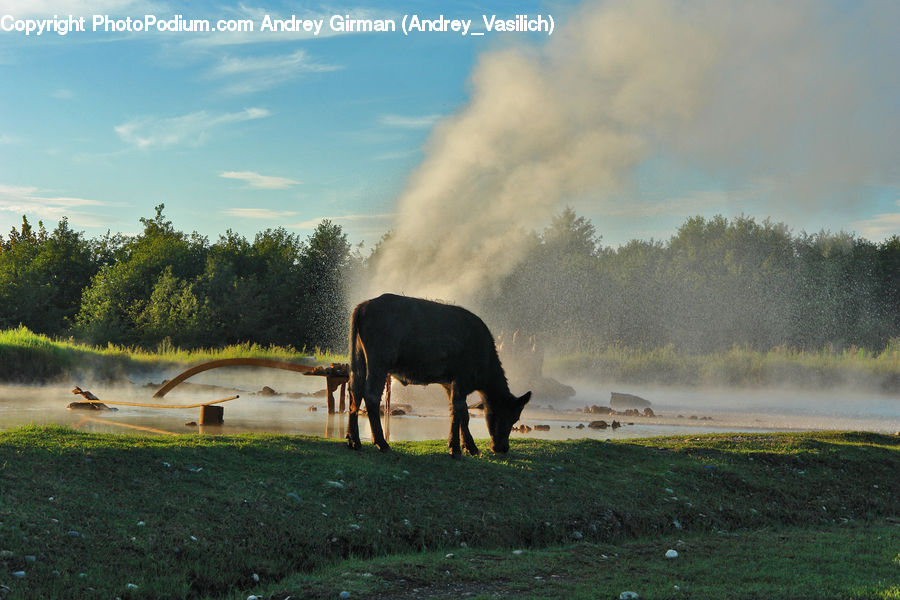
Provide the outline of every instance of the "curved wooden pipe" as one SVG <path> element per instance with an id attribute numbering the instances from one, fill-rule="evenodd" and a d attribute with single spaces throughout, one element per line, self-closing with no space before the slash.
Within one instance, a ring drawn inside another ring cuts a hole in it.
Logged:
<path id="1" fill-rule="evenodd" d="M 303 373 L 311 372 L 314 367 L 301 364 L 270 359 L 252 358 L 226 358 L 203 363 L 187 369 L 163 385 L 152 396 L 158 398 L 165 396 L 172 389 L 187 379 L 199 373 L 212 369 L 233 366 L 250 366 L 280 369 Z"/>

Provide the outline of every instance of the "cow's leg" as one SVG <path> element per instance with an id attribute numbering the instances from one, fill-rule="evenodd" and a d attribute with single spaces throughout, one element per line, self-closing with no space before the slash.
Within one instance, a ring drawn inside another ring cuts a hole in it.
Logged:
<path id="1" fill-rule="evenodd" d="M 457 416 L 457 412 L 454 407 L 454 397 L 451 385 L 445 384 L 443 386 L 448 395 L 450 403 L 450 412 L 451 420 L 449 437 L 448 442 L 448 447 L 453 458 L 461 458 L 459 430 L 459 422 Z"/>
<path id="2" fill-rule="evenodd" d="M 359 435 L 358 422 L 359 401 L 357 399 L 360 395 L 351 390 L 350 397 L 350 407 L 348 419 L 347 442 L 348 447 L 355 450 L 361 449 L 361 443 Z"/>
<path id="3" fill-rule="evenodd" d="M 453 408 L 459 428 L 459 432 L 464 446 L 467 452 L 471 455 L 478 455 L 479 451 L 469 430 L 469 416 L 468 407 L 466 403 L 467 394 L 460 390 L 454 385 L 453 392 L 453 398 L 452 400 Z"/>
<path id="4" fill-rule="evenodd" d="M 455 458 L 461 458 L 460 440 L 461 436 L 466 449 L 470 454 L 474 455 L 478 454 L 478 450 L 470 433 L 468 425 L 469 420 L 468 409 L 466 402 L 466 394 L 461 391 L 456 384 L 452 384 L 445 387 L 450 398 L 451 408 L 451 423 L 450 436 L 448 444 L 451 454 Z"/>
<path id="5" fill-rule="evenodd" d="M 358 426 L 358 413 L 365 394 L 365 388 L 367 379 L 364 359 L 358 359 L 362 367 L 359 366 L 356 373 L 351 372 L 349 383 L 350 407 L 348 421 L 347 435 L 346 435 L 348 447 L 355 450 L 361 449 L 361 443 Z"/>
<path id="6" fill-rule="evenodd" d="M 391 450 L 384 436 L 380 416 L 380 408 L 381 398 L 384 388 L 387 376 L 387 372 L 380 372 L 370 371 L 366 381 L 365 400 L 373 441 L 380 451 L 386 452 Z"/>

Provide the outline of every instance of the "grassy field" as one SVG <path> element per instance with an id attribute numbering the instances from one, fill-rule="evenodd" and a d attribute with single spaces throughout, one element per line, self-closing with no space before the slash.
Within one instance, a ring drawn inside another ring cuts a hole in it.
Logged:
<path id="1" fill-rule="evenodd" d="M 761 434 L 663 438 L 610 442 L 513 440 L 511 453 L 451 461 L 442 442 L 395 442 L 391 454 L 380 454 L 369 445 L 356 454 L 334 440 L 272 435 L 147 437 L 83 434 L 63 428 L 29 428 L 0 432 L 0 587 L 0 597 L 19 598 L 295 598 L 389 598 L 618 598 L 623 591 L 635 591 L 642 598 L 900 598 L 900 437 L 858 433 Z M 667 560 L 670 548 L 680 555 Z"/>

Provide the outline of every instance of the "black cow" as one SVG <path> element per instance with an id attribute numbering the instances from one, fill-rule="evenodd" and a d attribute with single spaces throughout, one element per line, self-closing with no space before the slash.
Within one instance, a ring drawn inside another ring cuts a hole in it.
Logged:
<path id="1" fill-rule="evenodd" d="M 358 412 L 361 400 L 365 402 L 375 445 L 382 451 L 389 451 L 380 422 L 380 401 L 388 374 L 405 385 L 438 383 L 444 387 L 450 399 L 452 416 L 449 443 L 452 457 L 461 457 L 460 435 L 468 452 L 474 455 L 479 452 L 468 428 L 469 417 L 466 399 L 471 392 L 478 391 L 484 400 L 485 416 L 494 452 L 508 452 L 510 431 L 531 396 L 531 391 L 518 398 L 510 392 L 490 331 L 480 318 L 464 308 L 416 298 L 386 294 L 359 304 L 353 312 L 350 325 L 350 382 L 351 405 L 347 436 L 349 448 L 359 449 Z"/>

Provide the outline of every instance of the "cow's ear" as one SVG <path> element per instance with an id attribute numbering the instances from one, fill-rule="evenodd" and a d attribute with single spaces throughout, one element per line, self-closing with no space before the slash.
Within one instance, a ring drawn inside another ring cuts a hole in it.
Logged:
<path id="1" fill-rule="evenodd" d="M 532 393 L 533 392 L 529 391 L 521 397 L 519 399 L 520 403 L 523 407 L 527 404 L 531 397 Z"/>

